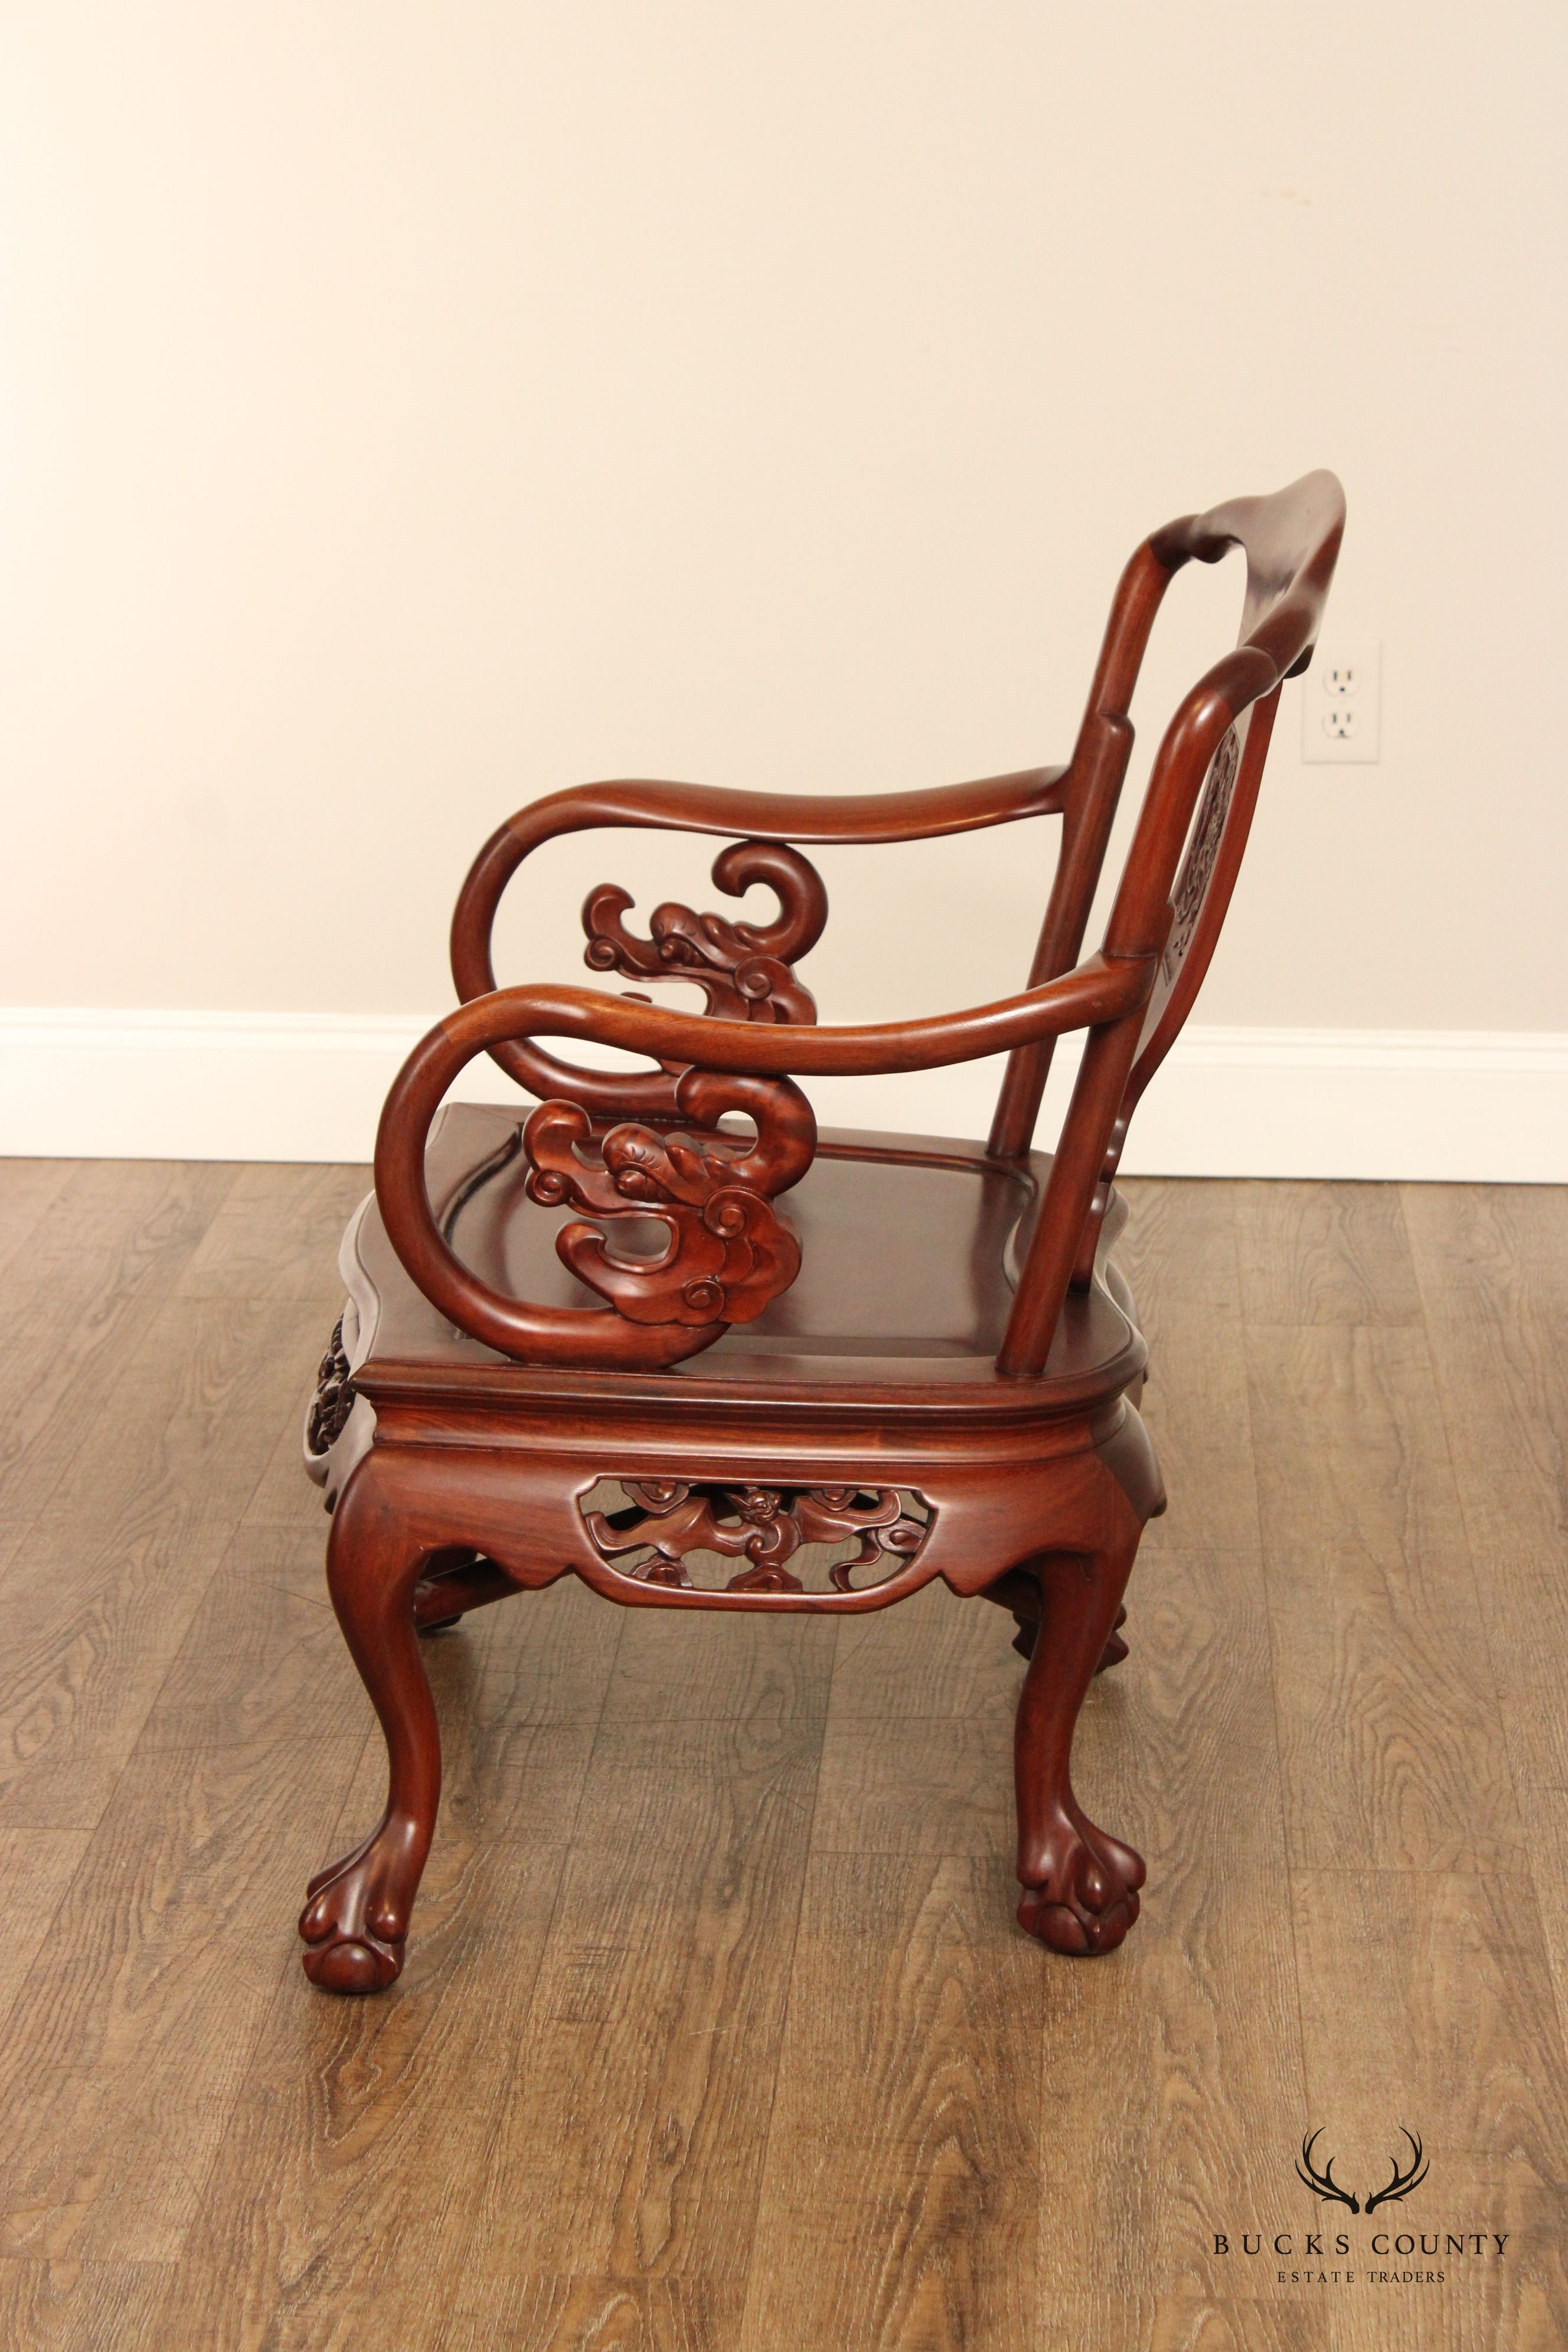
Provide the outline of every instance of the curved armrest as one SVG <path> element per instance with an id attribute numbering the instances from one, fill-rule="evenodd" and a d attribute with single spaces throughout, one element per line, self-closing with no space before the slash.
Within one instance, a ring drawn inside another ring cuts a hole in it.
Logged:
<path id="1" fill-rule="evenodd" d="M 729 1323 L 752 1319 L 795 1278 L 799 1246 L 769 1204 L 810 1166 L 816 1133 L 809 1105 L 789 1075 L 881 1074 L 949 1066 L 1078 1028 L 1112 1022 L 1143 1004 L 1153 979 L 1153 959 L 1093 959 L 1055 982 L 987 1006 L 917 1022 L 836 1028 L 710 1020 L 573 987 L 535 986 L 497 992 L 458 1007 L 416 1045 L 389 1091 L 378 1130 L 374 1180 L 384 1224 L 396 1253 L 423 1294 L 470 1336 L 524 1360 L 653 1369 L 711 1345 Z M 438 1104 L 466 1063 L 500 1041 L 576 1035 L 684 1066 L 672 1083 L 675 1112 L 707 1135 L 697 1148 L 626 1122 L 596 1139 L 601 1167 L 582 1155 L 594 1139 L 587 1114 L 576 1104 L 548 1100 L 531 1115 L 524 1131 L 531 1197 L 548 1206 L 569 1202 L 599 1216 L 655 1216 L 671 1234 L 664 1256 L 632 1266 L 610 1257 L 595 1227 L 569 1223 L 557 1238 L 563 1260 L 613 1303 L 605 1309 L 545 1308 L 497 1293 L 460 1263 L 437 1229 L 425 1182 L 425 1140 Z M 758 1127 L 754 1144 L 712 1133 L 726 1110 L 744 1111 Z"/>
<path id="2" fill-rule="evenodd" d="M 661 909 L 698 953 L 631 941 L 620 929 L 618 916 L 630 903 L 624 893 L 605 887 L 593 893 L 586 909 L 591 964 L 656 975 L 662 961 L 671 977 L 701 977 L 702 940 L 731 934 L 718 958 L 755 1002 L 752 1017 L 794 1022 L 810 1018 L 810 998 L 780 970 L 816 943 L 826 917 L 826 893 L 812 868 L 785 845 L 793 843 L 882 845 L 980 829 L 1062 810 L 1068 769 L 1054 766 L 921 792 L 839 797 L 767 793 L 657 781 L 620 781 L 575 787 L 543 797 L 508 820 L 481 849 L 460 891 L 451 927 L 451 968 L 459 998 L 468 1002 L 496 991 L 490 937 L 500 899 L 522 859 L 549 838 L 585 829 L 637 827 L 734 836 L 712 871 L 721 889 L 739 895 L 753 881 L 765 881 L 780 894 L 783 919 L 765 930 L 693 917 L 684 908 Z M 595 1112 L 635 1109 L 667 1116 L 674 1107 L 669 1076 L 647 1073 L 627 1080 L 563 1064 L 524 1039 L 502 1036 L 489 1049 L 500 1067 L 541 1099 L 560 1094 Z M 710 1012 L 738 1013 L 741 1007 L 733 986 L 709 986 Z"/>
<path id="3" fill-rule="evenodd" d="M 1146 1001 L 1154 970 L 1154 955 L 1111 958 L 1096 953 L 1061 978 L 986 1005 L 909 1022 L 829 1027 L 717 1021 L 570 985 L 539 984 L 497 991 L 461 1005 L 440 1021 L 412 1052 L 390 1091 L 381 1122 L 384 1134 L 395 1106 L 427 1101 L 431 1114 L 460 1068 L 496 1042 L 544 1035 L 577 1037 L 679 1066 L 755 1075 L 883 1075 L 955 1065 L 1121 1017 Z"/>

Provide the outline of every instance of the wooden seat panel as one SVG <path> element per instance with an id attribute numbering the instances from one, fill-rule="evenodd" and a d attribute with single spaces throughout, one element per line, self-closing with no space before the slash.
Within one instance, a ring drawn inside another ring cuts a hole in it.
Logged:
<path id="1" fill-rule="evenodd" d="M 1016 1266 L 1050 1172 L 1047 1154 L 1004 1165 L 973 1142 L 824 1129 L 812 1168 L 782 1204 L 803 1245 L 800 1277 L 752 1323 L 731 1327 L 713 1348 L 659 1372 L 633 1375 L 524 1367 L 452 1328 L 415 1286 L 386 1240 L 373 1198 L 354 1233 L 348 1275 L 362 1326 L 354 1369 L 363 1391 L 374 1396 L 384 1367 L 416 1361 L 491 1368 L 486 1391 L 521 1395 L 637 1386 L 708 1395 L 728 1381 L 824 1392 L 892 1382 L 942 1401 L 949 1386 L 996 1385 L 998 1408 L 1016 1417 L 1025 1391 L 1042 1412 L 1095 1388 L 1112 1392 L 1141 1370 L 1143 1350 L 1126 1291 L 1107 1264 L 1089 1291 L 1070 1300 L 1043 1373 L 1032 1381 L 998 1381 L 994 1360 L 1012 1304 Z M 518 1141 L 523 1114 L 496 1104 L 449 1104 L 441 1116 L 427 1150 L 427 1189 L 444 1233 L 459 1258 L 495 1288 L 552 1306 L 584 1308 L 600 1304 L 557 1256 L 554 1237 L 570 1213 L 538 1206 L 525 1195 L 527 1165 Z M 1124 1220 L 1119 1204 L 1107 1227 L 1112 1237 Z M 663 1232 L 648 1220 L 649 1242 Z"/>

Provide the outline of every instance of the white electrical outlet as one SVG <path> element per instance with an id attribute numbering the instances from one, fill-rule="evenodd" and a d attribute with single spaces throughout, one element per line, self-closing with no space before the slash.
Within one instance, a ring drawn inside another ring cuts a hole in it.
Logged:
<path id="1" fill-rule="evenodd" d="M 1302 757 L 1306 762 L 1376 762 L 1380 758 L 1381 646 L 1379 641 L 1342 642 L 1320 645 L 1302 681 Z"/>

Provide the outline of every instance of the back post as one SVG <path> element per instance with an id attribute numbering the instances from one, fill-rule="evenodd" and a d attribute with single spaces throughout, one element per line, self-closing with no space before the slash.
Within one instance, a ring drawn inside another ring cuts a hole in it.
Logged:
<path id="1" fill-rule="evenodd" d="M 1247 552 L 1247 586 L 1240 642 L 1200 679 L 1180 704 L 1160 744 L 1100 950 L 1108 966 L 1143 965 L 1147 977 L 1137 1006 L 1091 1027 L 998 1360 L 998 1370 L 1014 1377 L 1042 1371 L 1068 1288 L 1088 1286 L 1105 1208 L 1133 1108 L 1186 1019 L 1215 946 L 1245 848 L 1282 682 L 1309 664 L 1344 529 L 1343 492 L 1331 474 L 1314 473 L 1271 498 L 1243 499 L 1165 527 L 1137 552 L 1120 586 L 1073 768 L 1089 743 L 1086 777 L 1103 777 L 1092 765 L 1092 746 L 1119 720 L 1120 766 L 1085 822 L 1109 828 L 1132 737 L 1126 711 L 1155 612 L 1171 576 L 1189 560 L 1215 562 L 1237 543 Z M 1049 1065 L 1047 1048 L 1022 1047 L 1009 1058 L 991 1148 L 1008 1157 L 1027 1150 Z M 1079 926 L 1069 954 L 1077 955 L 1099 866 L 1063 891 L 1059 869 L 1031 985 L 1037 985 L 1058 907 Z"/>
<path id="2" fill-rule="evenodd" d="M 1078 961 L 1135 737 L 1128 711 L 1153 623 L 1177 564 L 1162 561 L 1152 540 L 1140 545 L 1123 571 L 1106 625 L 1097 667 L 1064 787 L 1063 824 L 1057 868 L 1027 983 L 1033 989 L 1069 971 Z M 1016 1049 L 1006 1063 L 987 1146 L 997 1158 L 1018 1158 L 1028 1151 L 1047 1081 L 1055 1038 Z"/>

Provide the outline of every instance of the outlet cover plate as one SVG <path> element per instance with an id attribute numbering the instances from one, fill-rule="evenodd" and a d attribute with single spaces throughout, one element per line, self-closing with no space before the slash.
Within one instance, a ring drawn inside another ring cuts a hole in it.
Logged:
<path id="1" fill-rule="evenodd" d="M 1381 756 L 1381 642 L 1337 640 L 1320 644 L 1301 681 L 1302 760 L 1310 763 L 1376 763 Z"/>

